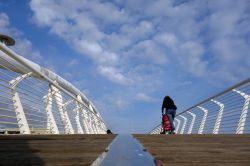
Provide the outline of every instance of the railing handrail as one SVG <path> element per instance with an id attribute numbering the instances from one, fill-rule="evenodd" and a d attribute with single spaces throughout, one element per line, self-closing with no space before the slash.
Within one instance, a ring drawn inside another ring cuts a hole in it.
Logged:
<path id="1" fill-rule="evenodd" d="M 188 111 L 189 110 L 190 110 L 207 102 L 207 101 L 211 101 L 210 100 L 222 95 L 223 94 L 224 94 L 230 91 L 235 88 L 245 84 L 248 82 L 250 82 L 250 78 L 247 79 L 235 85 L 230 87 L 219 93 L 215 95 L 213 95 L 213 96 L 206 99 L 191 107 L 187 109 L 186 109 L 183 111 L 177 114 L 176 117 Z"/>
<path id="2" fill-rule="evenodd" d="M 22 65 L 28 69 L 35 74 L 36 74 L 44 79 L 57 88 L 71 97 L 78 102 L 82 104 L 87 108 L 86 104 L 90 104 L 94 109 L 96 107 L 88 100 L 86 96 L 71 84 L 67 81 L 63 79 L 55 73 L 47 69 L 41 67 L 33 62 L 30 61 L 19 55 L 9 48 L 3 43 L 0 42 L 0 49 L 8 56 L 15 60 Z M 55 80 L 53 80 L 43 73 L 35 68 L 34 65 L 35 65 L 41 68 L 42 69 L 44 69 L 53 74 L 54 74 L 56 78 L 62 80 L 63 83 L 64 81 L 66 85 L 68 84 L 67 89 L 66 89 L 59 85 L 55 83 Z M 106 125 L 106 124 L 100 116 L 98 116 L 98 114 L 93 108 L 93 112 L 89 110 L 87 110 L 91 112 L 89 113 L 94 113 L 95 116 Z M 76 97 L 78 95 L 80 95 L 85 102 L 87 102 L 85 103 L 83 102 Z M 71 92 L 67 91 L 70 90 L 71 90 Z M 75 94 L 76 93 L 78 94 Z M 75 95 L 72 95 L 73 94 Z"/>
<path id="3" fill-rule="evenodd" d="M 192 123 L 196 122 L 195 121 L 196 116 L 204 115 L 202 117 L 201 125 L 200 123 L 197 123 L 197 125 L 200 125 L 199 130 L 198 132 L 199 134 L 203 132 L 203 130 L 207 116 L 208 110 L 212 110 L 208 112 L 210 113 L 209 114 L 210 122 L 212 117 L 214 117 L 215 122 L 213 128 L 213 134 L 218 134 L 220 126 L 221 121 L 225 114 L 225 117 L 228 117 L 229 114 L 233 115 L 234 109 L 232 112 L 232 106 L 227 102 L 231 103 L 232 102 L 237 105 L 235 98 L 237 94 L 243 97 L 244 104 L 243 107 L 239 106 L 239 105 L 234 108 L 233 109 L 237 108 L 241 110 L 241 115 L 240 112 L 239 112 L 235 114 L 240 114 L 240 118 L 237 120 L 237 118 L 231 120 L 237 121 L 238 121 L 238 127 L 236 128 L 231 128 L 230 130 L 231 132 L 236 130 L 236 134 L 243 133 L 244 129 L 244 125 L 242 128 L 241 124 L 245 124 L 247 120 L 246 118 L 248 110 L 250 99 L 249 94 L 250 78 L 247 78 L 247 79 L 228 88 L 219 93 L 216 94 L 181 112 L 176 115 L 176 119 L 175 123 L 178 123 L 178 126 L 180 125 L 180 118 L 178 121 L 178 117 L 183 117 L 183 115 L 186 119 L 189 115 L 188 113 L 194 112 L 192 114 L 192 120 L 190 116 L 189 119 L 189 127 L 188 131 L 186 128 L 188 134 L 192 133 L 193 127 Z M 149 133 L 160 133 L 158 132 L 163 129 L 161 129 L 161 124 L 159 124 L 150 131 Z M 211 102 L 218 106 L 218 111 L 213 112 L 214 107 L 213 109 L 209 108 L 211 104 L 205 106 L 205 104 Z M 234 97 L 234 98 L 226 99 L 226 98 L 221 101 L 219 98 L 224 96 L 228 97 L 229 92 L 237 92 L 229 95 L 230 96 Z M 186 122 L 184 121 L 183 121 L 181 133 L 181 135 L 184 131 L 185 126 Z M 197 112 L 196 108 L 198 108 L 205 112 L 201 113 Z M 237 101 L 237 102 L 242 101 L 242 99 L 238 100 Z M 224 114 L 223 112 L 226 108 L 226 112 Z M 226 126 L 223 130 L 222 131 L 226 132 L 225 131 Z M 210 130 L 208 126 L 206 130 Z M 250 129 L 246 129 L 246 131 L 244 132 L 246 132 Z M 178 127 L 177 131 L 180 131 Z M 204 105 L 205 107 L 202 106 Z"/>

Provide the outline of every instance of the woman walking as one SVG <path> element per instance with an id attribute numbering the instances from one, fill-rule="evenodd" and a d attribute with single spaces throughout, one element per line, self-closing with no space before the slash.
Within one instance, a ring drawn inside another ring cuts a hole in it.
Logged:
<path id="1" fill-rule="evenodd" d="M 175 104 L 174 105 L 174 101 L 168 96 L 165 96 L 162 104 L 162 115 L 166 114 L 167 115 L 170 122 L 171 129 L 171 133 L 174 134 L 175 134 L 174 129 L 175 131 L 175 127 L 173 122 L 174 120 L 177 108 Z M 165 109 L 165 114 L 164 112 Z"/>

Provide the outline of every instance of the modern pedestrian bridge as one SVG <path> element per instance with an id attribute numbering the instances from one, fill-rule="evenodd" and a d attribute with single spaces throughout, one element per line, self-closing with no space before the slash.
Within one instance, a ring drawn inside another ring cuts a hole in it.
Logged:
<path id="1" fill-rule="evenodd" d="M 125 135 L 105 134 L 108 128 L 105 122 L 94 105 L 83 93 L 70 83 L 53 72 L 34 63 L 21 56 L 9 47 L 16 42 L 7 36 L 0 35 L 0 134 L 0 165 L 93 165 L 112 166 L 141 165 L 145 166 L 162 165 L 171 165 L 175 166 L 192 165 L 243 165 L 250 166 L 250 118 L 249 114 L 250 90 L 250 78 L 177 114 L 174 121 L 176 128 L 176 135 L 161 135 L 161 125 L 154 127 L 149 133 L 142 135 Z"/>

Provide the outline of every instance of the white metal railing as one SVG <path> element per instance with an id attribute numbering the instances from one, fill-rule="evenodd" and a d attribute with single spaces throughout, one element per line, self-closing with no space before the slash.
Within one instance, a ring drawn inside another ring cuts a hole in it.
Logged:
<path id="1" fill-rule="evenodd" d="M 0 130 L 2 133 L 8 129 L 16 129 L 22 134 L 30 134 L 34 132 L 43 130 L 47 133 L 52 134 L 102 134 L 106 133 L 107 128 L 105 123 L 100 115 L 94 106 L 85 95 L 67 81 L 51 71 L 36 64 L 24 58 L 16 53 L 6 46 L 3 40 L 0 44 Z"/>
<path id="2" fill-rule="evenodd" d="M 210 98 L 205 100 L 194 106 L 176 115 L 174 122 L 176 127 L 176 133 L 179 134 L 241 134 L 250 133 L 250 116 L 249 112 L 250 92 L 250 78 Z M 149 134 L 159 134 L 161 130 L 161 125 L 157 125 Z"/>

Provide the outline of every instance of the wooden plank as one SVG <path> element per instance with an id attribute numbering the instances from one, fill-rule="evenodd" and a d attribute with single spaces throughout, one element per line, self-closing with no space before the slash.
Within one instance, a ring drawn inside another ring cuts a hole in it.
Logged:
<path id="1" fill-rule="evenodd" d="M 230 165 L 250 165 L 250 135 L 235 135 L 231 134 L 223 135 L 139 135 L 135 134 L 134 137 L 136 137 L 143 145 L 157 160 L 161 160 L 164 165 L 174 166 L 187 165 L 219 165 L 223 164 Z"/>
<path id="2" fill-rule="evenodd" d="M 98 156 L 102 154 L 110 143 L 114 139 L 116 135 L 0 135 L 0 165 L 64 165 L 89 165 L 98 158 Z"/>

